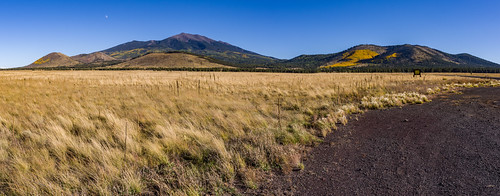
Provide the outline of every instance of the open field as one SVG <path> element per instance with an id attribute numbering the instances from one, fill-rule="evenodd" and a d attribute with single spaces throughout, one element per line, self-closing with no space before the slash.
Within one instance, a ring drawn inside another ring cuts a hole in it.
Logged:
<path id="1" fill-rule="evenodd" d="M 13 194 L 127 194 L 150 193 L 177 195 L 217 194 L 238 192 L 238 188 L 255 188 L 259 186 L 260 174 L 274 171 L 286 173 L 304 168 L 301 158 L 307 148 L 318 143 L 339 124 L 347 123 L 346 115 L 368 109 L 375 109 L 401 105 L 405 103 L 422 103 L 430 100 L 424 95 L 454 90 L 457 86 L 467 87 L 499 84 L 485 79 L 459 77 L 440 74 L 426 74 L 422 77 L 413 78 L 411 74 L 364 73 L 360 74 L 336 73 L 302 74 L 267 73 L 164 72 L 144 71 L 0 71 L 0 193 Z"/>

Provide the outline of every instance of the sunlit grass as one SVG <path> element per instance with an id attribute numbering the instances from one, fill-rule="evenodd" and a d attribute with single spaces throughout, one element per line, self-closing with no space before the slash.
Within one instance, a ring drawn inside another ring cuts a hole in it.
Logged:
<path id="1" fill-rule="evenodd" d="M 210 194 L 232 193 L 237 192 L 235 184 L 242 184 L 249 188 L 259 187 L 259 178 L 263 172 L 289 172 L 295 168 L 304 168 L 301 157 L 305 148 L 316 144 L 339 124 L 348 124 L 346 115 L 361 112 L 366 108 L 380 108 L 429 101 L 424 95 L 430 90 L 441 89 L 452 83 L 476 85 L 482 79 L 426 74 L 421 78 L 413 78 L 411 74 L 350 74 L 338 73 L 300 74 L 261 73 L 158 72 L 148 71 L 0 71 L 0 192 L 8 194 L 62 194 L 127 194 L 150 193 L 169 195 Z"/>

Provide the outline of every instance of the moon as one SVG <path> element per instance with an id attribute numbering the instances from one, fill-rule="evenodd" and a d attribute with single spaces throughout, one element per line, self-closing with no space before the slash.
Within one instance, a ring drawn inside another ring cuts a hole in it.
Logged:
<path id="1" fill-rule="evenodd" d="M 105 15 L 105 19 L 108 19 L 109 18 L 108 15 Z"/>

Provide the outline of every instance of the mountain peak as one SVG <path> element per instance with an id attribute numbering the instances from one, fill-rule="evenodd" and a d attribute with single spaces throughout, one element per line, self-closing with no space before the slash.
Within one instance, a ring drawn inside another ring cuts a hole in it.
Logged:
<path id="1" fill-rule="evenodd" d="M 216 42 L 216 41 L 204 36 L 196 34 L 182 33 L 171 37 L 172 39 L 176 39 L 183 42 L 195 41 L 204 42 L 213 43 L 211 42 Z"/>
<path id="2" fill-rule="evenodd" d="M 45 56 L 52 57 L 57 57 L 64 56 L 62 57 L 67 56 L 65 54 L 58 52 L 51 52 L 53 53 L 49 53 L 49 54 Z"/>
<path id="3" fill-rule="evenodd" d="M 270 64 L 271 63 L 277 61 L 277 59 L 261 55 L 251 51 L 245 50 L 222 41 L 217 41 L 201 35 L 185 33 L 181 33 L 162 40 L 141 41 L 129 42 L 101 51 L 106 54 L 117 59 L 121 59 L 123 60 L 137 57 L 148 53 L 155 52 L 183 51 L 192 53 L 194 54 L 206 56 L 231 63 L 245 65 L 251 64 L 256 65 Z"/>

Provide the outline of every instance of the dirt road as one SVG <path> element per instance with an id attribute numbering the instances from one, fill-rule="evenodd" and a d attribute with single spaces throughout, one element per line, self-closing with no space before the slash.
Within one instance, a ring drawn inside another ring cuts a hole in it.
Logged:
<path id="1" fill-rule="evenodd" d="M 447 95 L 435 98 L 432 102 L 421 105 L 412 105 L 380 111 L 371 111 L 358 116 L 347 125 L 325 138 L 325 142 L 313 149 L 308 158 L 304 161 L 305 169 L 291 174 L 271 177 L 263 187 L 252 194 L 273 195 L 438 195 L 500 195 L 500 88 L 477 88 L 464 90 L 462 94 Z"/>

